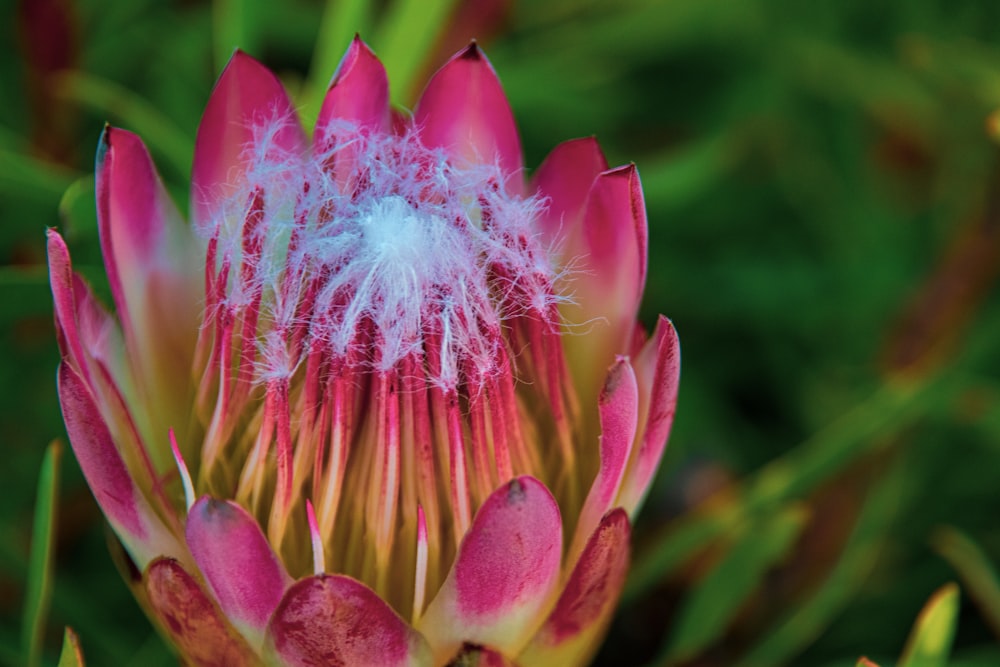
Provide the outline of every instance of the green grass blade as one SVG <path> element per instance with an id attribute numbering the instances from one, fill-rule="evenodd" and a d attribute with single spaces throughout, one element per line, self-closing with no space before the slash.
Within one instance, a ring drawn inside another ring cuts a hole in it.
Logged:
<path id="1" fill-rule="evenodd" d="M 177 125 L 146 99 L 112 81 L 80 71 L 69 71 L 60 75 L 53 87 L 64 98 L 91 108 L 119 122 L 127 129 L 141 136 L 152 152 L 157 153 L 167 160 L 176 173 L 186 180 L 190 175 L 194 144 L 193 138 L 180 129 Z"/>
<path id="2" fill-rule="evenodd" d="M 1000 637 L 1000 581 L 994 568 L 981 548 L 964 533 L 952 527 L 942 527 L 933 535 L 932 542 L 934 547 L 955 569 L 961 577 L 968 595 L 977 605 L 983 614 L 986 621 L 996 636 Z"/>
<path id="3" fill-rule="evenodd" d="M 53 538 L 57 520 L 56 513 L 59 479 L 59 466 L 62 454 L 62 444 L 53 441 L 46 451 L 39 478 L 27 582 L 27 589 L 22 628 L 22 646 L 28 667 L 38 667 L 41 663 L 44 633 L 53 587 Z"/>
<path id="4" fill-rule="evenodd" d="M 778 666 L 785 664 L 817 638 L 835 616 L 840 613 L 863 584 L 874 565 L 889 525 L 895 515 L 902 486 L 905 481 L 901 466 L 897 466 L 870 491 L 857 523 L 837 563 L 827 578 L 815 593 L 787 616 L 737 663 L 736 667 Z"/>
<path id="5" fill-rule="evenodd" d="M 769 569 L 785 556 L 806 523 L 807 511 L 803 506 L 793 505 L 771 516 L 745 524 L 734 540 L 733 546 L 711 573 L 700 582 L 684 605 L 663 657 L 671 664 L 682 662 L 695 656 L 723 634 L 739 610 L 741 605 L 753 592 Z"/>
<path id="6" fill-rule="evenodd" d="M 372 19 L 372 9 L 370 0 L 328 0 L 320 25 L 319 33 L 313 55 L 305 97 L 302 101 L 301 113 L 305 127 L 313 127 L 330 81 L 354 35 L 358 34 L 364 39 L 368 40 Z"/>
<path id="7" fill-rule="evenodd" d="M 381 23 L 373 41 L 392 83 L 391 92 L 393 104 L 410 105 L 414 102 L 411 97 L 415 92 L 415 78 L 420 74 L 428 56 L 455 5 L 455 0 L 396 0 L 390 7 L 385 20 Z"/>
<path id="8" fill-rule="evenodd" d="M 898 664 L 899 667 L 946 667 L 955 633 L 960 602 L 959 588 L 956 584 L 950 583 L 936 591 L 921 612 L 912 631 L 903 654 Z"/>
<path id="9" fill-rule="evenodd" d="M 221 72 L 229 61 L 234 51 L 238 48 L 252 54 L 258 55 L 256 33 L 253 29 L 253 0 L 214 0 L 213 5 L 213 55 L 216 72 Z"/>
<path id="10" fill-rule="evenodd" d="M 738 524 L 741 518 L 800 497 L 843 469 L 858 457 L 883 443 L 883 436 L 898 430 L 925 412 L 928 406 L 943 400 L 961 384 L 952 378 L 942 378 L 938 381 L 918 386 L 884 386 L 842 417 L 794 449 L 755 472 L 747 481 L 741 499 L 719 510 L 686 516 L 678 520 L 657 543 L 640 554 L 631 571 L 623 593 L 623 604 L 627 604 L 692 556 Z"/>
<path id="11" fill-rule="evenodd" d="M 64 638 L 62 650 L 57 667 L 84 667 L 85 663 L 83 657 L 82 650 L 79 643 L 79 638 L 71 628 L 67 627 L 64 633 Z"/>

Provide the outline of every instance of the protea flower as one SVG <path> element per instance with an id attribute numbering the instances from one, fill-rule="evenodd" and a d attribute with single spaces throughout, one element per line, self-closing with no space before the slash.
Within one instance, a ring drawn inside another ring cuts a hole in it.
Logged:
<path id="1" fill-rule="evenodd" d="M 118 317 L 105 311 L 73 269 L 62 237 L 49 232 L 49 263 L 60 344 L 59 393 L 68 433 L 88 483 L 141 578 L 135 587 L 140 602 L 189 665 L 381 665 L 509 664 L 570 665 L 588 660 L 607 626 L 628 566 L 630 521 L 654 475 L 673 418 L 679 363 L 676 335 L 665 318 L 649 338 L 635 322 L 645 276 L 647 221 L 635 166 L 609 169 L 594 139 L 573 140 L 556 148 L 527 183 L 513 117 L 492 67 L 473 43 L 433 76 L 411 117 L 389 109 L 387 73 L 367 45 L 355 39 L 331 84 L 310 142 L 277 78 L 252 58 L 237 51 L 215 86 L 198 132 L 192 184 L 192 225 L 185 225 L 166 194 L 142 141 L 122 129 L 106 128 L 97 155 L 97 199 L 102 250 Z"/>

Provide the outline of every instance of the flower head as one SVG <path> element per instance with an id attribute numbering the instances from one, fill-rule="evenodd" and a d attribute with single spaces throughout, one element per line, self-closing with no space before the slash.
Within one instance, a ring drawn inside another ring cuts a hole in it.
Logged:
<path id="1" fill-rule="evenodd" d="M 475 44 L 460 52 L 431 79 L 411 118 L 389 108 L 386 72 L 367 46 L 355 39 L 332 82 L 310 142 L 278 80 L 255 60 L 237 52 L 215 87 L 198 133 L 192 188 L 192 225 L 185 225 L 168 199 L 141 140 L 124 130 L 107 128 L 97 155 L 97 198 L 103 252 L 118 318 L 106 312 L 72 270 L 66 245 L 55 231 L 49 234 L 49 262 L 60 344 L 59 394 L 72 445 L 99 504 L 143 577 L 136 591 L 148 612 L 191 664 L 447 664 L 459 657 L 474 664 L 573 664 L 588 659 L 609 620 L 628 565 L 630 522 L 655 472 L 672 420 L 679 366 L 676 335 L 665 318 L 649 338 L 634 321 L 645 277 L 646 223 L 635 167 L 609 169 L 593 139 L 562 143 L 526 183 L 517 131 L 496 75 Z"/>

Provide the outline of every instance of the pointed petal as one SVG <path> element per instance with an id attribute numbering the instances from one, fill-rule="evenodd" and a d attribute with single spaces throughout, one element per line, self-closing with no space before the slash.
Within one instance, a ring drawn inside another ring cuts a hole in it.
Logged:
<path id="1" fill-rule="evenodd" d="M 183 423 L 187 416 L 187 407 L 183 404 L 190 382 L 188 361 L 192 358 L 198 331 L 201 297 L 198 281 L 199 247 L 164 189 L 146 147 L 135 134 L 107 126 L 101 139 L 97 160 L 96 188 L 99 229 L 105 265 L 140 397 L 156 396 L 157 412 L 150 417 L 153 432 L 163 432 L 171 424 Z M 157 459 L 158 469 L 163 469 L 167 459 Z"/>
<path id="2" fill-rule="evenodd" d="M 383 65 L 368 46 L 359 37 L 355 37 L 340 63 L 323 102 L 316 125 L 314 143 L 323 148 L 331 131 L 331 123 L 345 122 L 361 128 L 368 128 L 373 132 L 389 132 L 391 128 L 388 78 Z"/>
<path id="3" fill-rule="evenodd" d="M 494 69 L 476 44 L 472 44 L 457 54 L 431 78 L 421 96 L 414 113 L 414 123 L 420 130 L 422 139 L 426 146 L 443 148 L 456 158 L 476 164 L 491 164 L 497 161 L 505 174 L 520 174 L 523 164 L 520 141 L 512 112 Z"/>
<path id="4" fill-rule="evenodd" d="M 585 203 L 596 178 L 609 167 L 596 138 L 588 137 L 564 142 L 555 147 L 538 168 L 532 180 L 531 190 L 545 198 L 547 206 L 539 222 L 549 244 L 559 247 L 565 259 L 571 259 L 581 254 L 580 224 Z"/>
<path id="5" fill-rule="evenodd" d="M 197 133 L 192 178 L 192 213 L 195 224 L 204 227 L 217 211 L 217 207 L 233 193 L 235 187 L 243 182 L 253 153 L 262 148 L 259 144 L 261 125 L 280 127 L 275 133 L 268 133 L 271 149 L 287 154 L 299 155 L 308 145 L 293 107 L 281 83 L 271 71 L 247 54 L 237 50 L 216 83 L 208 102 Z"/>
<path id="6" fill-rule="evenodd" d="M 180 550 L 177 539 L 165 528 L 133 481 L 123 461 L 84 381 L 71 366 L 63 361 L 58 370 L 58 393 L 65 423 L 74 452 L 86 479 L 102 511 L 140 569 L 158 555 L 176 555 Z"/>
<path id="7" fill-rule="evenodd" d="M 618 507 L 606 515 L 590 538 L 553 612 L 518 660 L 521 667 L 556 665 L 586 664 L 602 639 L 623 587 L 628 567 L 630 551 L 630 527 L 626 512 Z"/>
<path id="8" fill-rule="evenodd" d="M 100 139 L 96 161 L 96 196 L 101 247 L 115 305 L 127 336 L 133 336 L 134 321 L 147 313 L 141 312 L 162 304 L 148 304 L 148 285 L 151 271 L 171 274 L 180 286 L 189 285 L 189 293 L 181 293 L 171 306 L 181 305 L 186 297 L 198 298 L 197 284 L 190 281 L 191 269 L 197 265 L 198 253 L 176 208 L 166 192 L 146 148 L 140 139 L 132 133 L 108 126 Z"/>
<path id="9" fill-rule="evenodd" d="M 610 370 L 599 403 L 599 413 L 602 433 L 600 437 L 600 467 L 582 509 L 567 563 L 572 563 L 603 517 L 615 504 L 635 437 L 637 425 L 639 404 L 638 388 L 635 374 L 627 358 L 620 357 Z"/>
<path id="10" fill-rule="evenodd" d="M 58 340 L 61 352 L 64 358 L 84 380 L 89 380 L 89 373 L 77 323 L 75 296 L 75 277 L 72 270 L 70 255 L 63 239 L 56 230 L 48 229 L 47 234 L 47 250 L 50 286 L 53 294 L 54 313 Z"/>
<path id="11" fill-rule="evenodd" d="M 661 459 L 672 424 L 677 400 L 680 375 L 680 350 L 678 337 L 672 323 L 661 315 L 654 334 L 635 361 L 640 394 L 640 424 L 644 425 L 637 445 L 632 454 L 617 502 L 634 516 L 643 500 Z"/>
<path id="12" fill-rule="evenodd" d="M 186 534 L 189 549 L 224 614 L 256 649 L 261 645 L 267 623 L 292 581 L 270 546 L 255 519 L 245 510 L 235 503 L 204 496 L 195 503 L 188 515 Z"/>
<path id="13" fill-rule="evenodd" d="M 319 667 L 327 665 L 349 665 L 361 667 L 384 667 L 432 665 L 430 649 L 423 637 L 408 625 L 376 594 L 364 584 L 345 576 L 320 574 L 299 581 L 290 588 L 275 612 L 267 631 L 266 656 L 274 662 L 291 667 Z"/>
<path id="14" fill-rule="evenodd" d="M 184 659 L 194 665 L 231 665 L 235 667 L 248 666 L 257 664 L 256 656 L 244 640 L 227 622 L 218 608 L 203 590 L 199 584 L 175 559 L 161 558 L 151 562 L 144 576 L 144 582 L 149 604 L 157 620 Z"/>
<path id="15" fill-rule="evenodd" d="M 546 612 L 559 577 L 562 545 L 562 529 L 559 508 L 548 489 L 532 477 L 524 476 L 515 479 L 496 490 L 481 507 L 463 541 L 447 579 L 421 619 L 418 628 L 428 639 L 434 649 L 436 662 L 442 662 L 454 655 L 465 642 L 489 646 L 508 655 L 516 655 L 537 627 Z"/>
<path id="16" fill-rule="evenodd" d="M 570 259 L 573 270 L 568 287 L 575 303 L 564 308 L 562 313 L 567 322 L 585 329 L 585 335 L 566 337 L 567 355 L 584 405 L 596 399 L 603 380 L 603 370 L 612 363 L 616 354 L 628 354 L 631 348 L 637 312 L 645 281 L 647 254 L 647 223 L 641 186 L 634 164 L 602 172 L 594 182 L 586 203 L 579 246 L 569 249 L 580 253 Z"/>

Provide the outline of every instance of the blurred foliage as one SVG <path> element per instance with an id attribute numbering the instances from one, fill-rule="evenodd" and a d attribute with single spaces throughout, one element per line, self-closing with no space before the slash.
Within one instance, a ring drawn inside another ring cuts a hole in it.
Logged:
<path id="1" fill-rule="evenodd" d="M 60 467 L 54 453 L 43 463 L 45 443 L 64 436 L 55 393 L 56 348 L 44 260 L 44 227 L 59 225 L 82 272 L 98 287 L 102 280 L 92 196 L 92 154 L 106 120 L 143 135 L 171 192 L 184 207 L 195 130 L 213 81 L 234 47 L 241 47 L 279 72 L 308 119 L 350 37 L 359 31 L 385 60 L 398 104 L 411 106 L 428 74 L 472 37 L 479 39 L 500 74 L 522 131 L 529 168 L 560 140 L 596 133 L 613 164 L 635 160 L 643 178 L 650 223 L 650 266 L 643 320 L 666 312 L 682 334 L 684 369 L 678 417 L 661 474 L 636 528 L 636 560 L 622 605 L 597 664 L 717 666 L 853 664 L 862 653 L 883 666 L 903 652 L 904 664 L 1000 665 L 1000 523 L 1000 300 L 994 287 L 1000 264 L 1000 174 L 997 145 L 1000 98 L 1000 4 L 990 0 L 805 3 L 795 0 L 546 0 L 337 1 L 167 0 L 7 0 L 0 51 L 0 262 L 1 426 L 5 435 L 5 491 L 0 497 L 0 664 L 18 665 L 44 645 L 44 664 L 78 664 L 79 646 L 63 626 L 73 626 L 92 665 L 169 665 L 174 661 L 141 614 L 108 556 L 101 519 L 72 457 L 66 457 L 57 508 L 45 509 Z M 55 579 L 46 576 L 53 514 Z M 54 584 L 47 624 L 40 624 Z M 911 620 L 931 597 L 911 634 Z"/>

